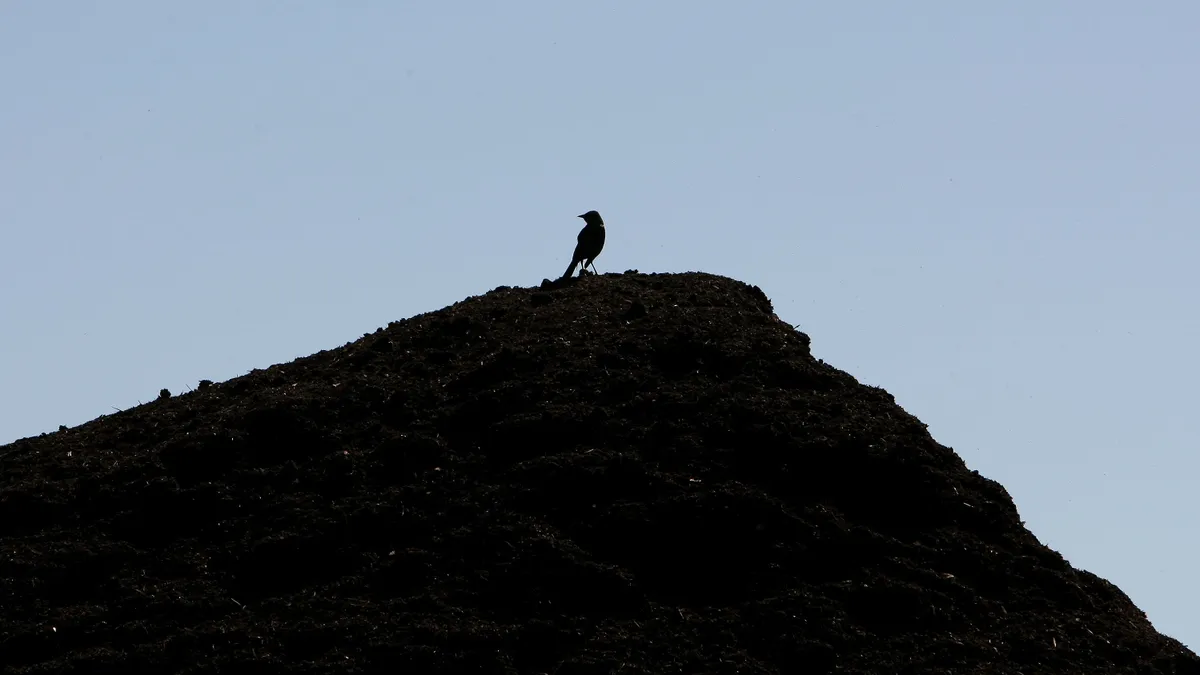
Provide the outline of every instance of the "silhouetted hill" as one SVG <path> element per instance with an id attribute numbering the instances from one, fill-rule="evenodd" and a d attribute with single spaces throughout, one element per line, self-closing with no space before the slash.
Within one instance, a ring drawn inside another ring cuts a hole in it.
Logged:
<path id="1" fill-rule="evenodd" d="M 1119 673 L 1200 675 L 1198 656 L 1158 632 L 1118 588 L 1070 565 L 1027 532 L 1005 488 L 969 469 L 887 394 L 811 357 L 806 336 L 778 320 L 761 290 L 717 275 L 626 273 L 529 288 L 505 288 L 388 326 L 345 346 L 0 448 L 0 661 L 10 673 L 622 673 Z"/>

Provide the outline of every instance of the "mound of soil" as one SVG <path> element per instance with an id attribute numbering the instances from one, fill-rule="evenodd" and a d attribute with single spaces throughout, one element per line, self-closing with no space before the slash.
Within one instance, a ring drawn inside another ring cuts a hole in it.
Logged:
<path id="1" fill-rule="evenodd" d="M 971 470 L 887 395 L 810 356 L 808 337 L 777 319 L 760 289 L 708 274 L 647 275 L 631 272 L 491 292 L 381 329 L 343 347 L 152 402 L 84 425 L 0 447 L 0 663 L 7 673 L 554 673 L 558 675 L 697 673 L 1200 673 L 1198 656 L 1158 632 L 1117 587 L 1072 566 L 1026 531 L 1005 488 Z"/>

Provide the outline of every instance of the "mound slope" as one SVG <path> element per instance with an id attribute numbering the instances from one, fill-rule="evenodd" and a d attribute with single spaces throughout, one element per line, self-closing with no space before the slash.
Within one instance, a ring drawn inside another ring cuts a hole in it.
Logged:
<path id="1" fill-rule="evenodd" d="M 0 662 L 12 673 L 693 673 L 1200 673 L 1200 658 L 1155 630 L 1119 588 L 1069 564 L 1026 531 L 1005 488 L 969 469 L 889 396 L 810 356 L 808 337 L 778 320 L 760 289 L 715 275 L 625 273 L 492 292 L 382 328 L 348 345 L 0 448 Z"/>

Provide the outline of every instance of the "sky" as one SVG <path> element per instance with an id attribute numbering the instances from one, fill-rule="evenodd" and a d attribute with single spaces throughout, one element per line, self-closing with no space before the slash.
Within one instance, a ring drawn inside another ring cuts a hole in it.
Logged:
<path id="1" fill-rule="evenodd" d="M 816 3 L 693 0 L 499 3 L 291 0 L 192 3 L 8 0 L 0 12 L 0 443 L 74 425 L 175 392 L 342 345 L 380 326 L 504 286 L 534 286 L 566 269 L 584 210 L 598 209 L 609 227 L 599 272 L 711 272 L 761 286 L 783 319 L 811 335 L 814 355 L 891 394 L 974 469 L 1006 486 L 1030 530 L 1075 565 L 1116 583 L 1163 632 L 1200 651 L 1200 582 L 1196 582 L 1200 403 L 1200 272 L 1191 259 L 1200 248 L 1199 3 L 1173 0 L 1141 4 L 1111 0 Z"/>

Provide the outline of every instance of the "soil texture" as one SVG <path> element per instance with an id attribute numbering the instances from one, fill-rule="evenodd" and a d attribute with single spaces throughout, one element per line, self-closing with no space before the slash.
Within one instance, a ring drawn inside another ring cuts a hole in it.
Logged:
<path id="1" fill-rule="evenodd" d="M 384 327 L 344 346 L 146 403 L 83 425 L 0 447 L 0 668 L 6 673 L 376 673 L 593 675 L 875 673 L 1120 673 L 1200 675 L 1200 658 L 1155 629 L 1119 588 L 1071 565 L 1026 530 L 1006 489 L 970 469 L 888 395 L 811 356 L 808 336 L 778 319 L 762 290 L 718 275 L 626 272 L 495 291 Z"/>

